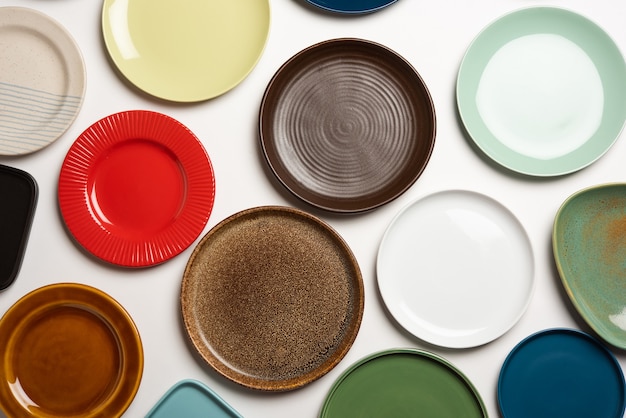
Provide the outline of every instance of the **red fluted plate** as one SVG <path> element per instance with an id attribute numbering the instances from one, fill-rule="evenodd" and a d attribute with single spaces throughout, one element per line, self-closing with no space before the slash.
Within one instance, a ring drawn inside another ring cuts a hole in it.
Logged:
<path id="1" fill-rule="evenodd" d="M 187 127 L 169 116 L 151 111 L 135 110 L 112 114 L 93 124 L 78 137 L 66 155 L 60 174 L 58 192 L 60 209 L 67 228 L 79 244 L 92 254 L 106 262 L 127 267 L 146 267 L 164 262 L 184 251 L 202 232 L 213 208 L 215 189 L 213 169 L 209 157 L 200 141 Z"/>

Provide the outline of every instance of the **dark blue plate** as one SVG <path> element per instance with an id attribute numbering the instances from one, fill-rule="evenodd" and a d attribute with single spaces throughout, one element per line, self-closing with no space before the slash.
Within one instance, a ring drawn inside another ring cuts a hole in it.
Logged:
<path id="1" fill-rule="evenodd" d="M 376 11 L 396 2 L 398 0 L 321 0 L 307 0 L 309 3 L 326 10 L 339 13 L 354 14 L 370 13 Z"/>
<path id="2" fill-rule="evenodd" d="M 37 183 L 29 173 L 9 166 L 0 165 L 0 290 L 7 288 L 15 279 L 20 269 L 30 230 L 37 200 L 38 192 Z"/>
<path id="3" fill-rule="evenodd" d="M 557 417 L 580 418 L 622 418 L 625 408 L 625 382 L 622 370 L 614 355 L 596 339 L 583 332 L 570 329 L 548 329 L 534 334 L 521 341 L 509 354 L 502 367 L 498 383 L 498 402 L 503 418 L 552 418 Z"/>

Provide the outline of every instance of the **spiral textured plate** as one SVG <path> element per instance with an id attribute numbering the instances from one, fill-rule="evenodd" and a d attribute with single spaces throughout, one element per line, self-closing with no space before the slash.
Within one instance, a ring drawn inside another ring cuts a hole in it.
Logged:
<path id="1" fill-rule="evenodd" d="M 265 91 L 260 111 L 260 138 L 263 151 L 270 168 L 282 184 L 296 196 L 312 205 L 329 211 L 349 213 L 365 211 L 378 207 L 398 197 L 414 183 L 426 167 L 434 146 L 436 125 L 434 105 L 427 87 L 418 73 L 406 60 L 387 47 L 365 40 L 344 38 L 325 41 L 305 49 L 288 60 L 276 73 Z"/>
<path id="2" fill-rule="evenodd" d="M 207 222 L 214 203 L 215 185 L 212 165 L 202 144 L 188 128 L 169 116 L 152 111 L 136 110 L 117 113 L 103 118 L 84 131 L 72 145 L 65 158 L 59 177 L 58 195 L 61 212 L 68 229 L 77 241 L 89 252 L 107 262 L 126 267 L 146 267 L 166 261 L 183 251 L 199 236 Z"/>

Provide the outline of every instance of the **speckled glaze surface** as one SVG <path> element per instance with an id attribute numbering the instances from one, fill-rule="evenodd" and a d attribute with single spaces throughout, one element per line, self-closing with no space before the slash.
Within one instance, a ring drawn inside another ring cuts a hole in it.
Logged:
<path id="1" fill-rule="evenodd" d="M 598 185 L 581 190 L 570 196 L 562 205 L 556 215 L 553 230 L 553 251 L 556 264 L 562 283 L 572 303 L 582 317 L 602 339 L 616 347 L 626 349 L 626 239 L 626 183 L 615 183 Z"/>
<path id="2" fill-rule="evenodd" d="M 259 124 L 261 145 L 268 164 L 277 178 L 288 190 L 301 199 L 322 209 L 344 213 L 361 212 L 378 207 L 396 198 L 407 190 L 419 177 L 429 161 L 434 145 L 436 130 L 436 121 L 434 105 L 426 84 L 410 63 L 393 51 L 382 45 L 362 39 L 333 39 L 310 46 L 289 59 L 276 73 L 268 85 L 262 101 Z"/>
<path id="3" fill-rule="evenodd" d="M 39 11 L 22 7 L 0 7 L 0 80 L 0 114 L 4 115 L 0 123 L 0 155 L 20 155 L 34 152 L 47 146 L 59 138 L 71 126 L 78 114 L 82 105 L 86 86 L 86 71 L 81 52 L 73 37 L 61 24 Z"/>
<path id="4" fill-rule="evenodd" d="M 355 339 L 360 326 L 364 304 L 364 289 L 360 269 L 349 247 L 335 231 L 316 217 L 299 210 L 285 207 L 268 206 L 248 209 L 230 216 L 209 231 L 193 251 L 184 273 L 181 290 L 181 308 L 185 327 L 193 345 L 208 364 L 225 377 L 246 387 L 269 391 L 284 391 L 298 388 L 326 374 L 344 357 Z"/>

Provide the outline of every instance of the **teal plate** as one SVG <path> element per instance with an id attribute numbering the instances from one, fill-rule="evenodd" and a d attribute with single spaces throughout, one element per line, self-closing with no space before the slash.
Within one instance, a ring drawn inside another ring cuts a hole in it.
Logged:
<path id="1" fill-rule="evenodd" d="M 615 183 L 594 186 L 579 191 L 567 198 L 558 211 L 554 221 L 552 242 L 555 261 L 562 283 L 575 308 L 594 331 L 604 340 L 615 347 L 626 349 L 626 183 Z"/>
<path id="2" fill-rule="evenodd" d="M 578 418 L 622 418 L 625 406 L 625 381 L 620 365 L 613 354 L 597 340 L 589 335 L 574 329 L 556 328 L 538 332 L 522 340 L 507 356 L 500 371 L 497 388 L 498 404 L 503 418 L 553 418 L 557 417 Z"/>
<path id="3" fill-rule="evenodd" d="M 457 81 L 457 102 L 460 118 L 470 138 L 485 155 L 507 169 L 527 175 L 544 177 L 568 174 L 586 167 L 604 155 L 618 138 L 626 119 L 626 63 L 618 47 L 605 31 L 587 18 L 567 10 L 550 7 L 532 7 L 510 13 L 498 19 L 482 30 L 469 46 L 460 66 Z"/>
<path id="4" fill-rule="evenodd" d="M 174 417 L 197 418 L 241 418 L 241 415 L 230 406 L 206 385 L 196 380 L 191 379 L 187 379 L 178 382 L 168 390 L 154 407 L 149 412 L 145 418 L 170 418 Z"/>
<path id="5" fill-rule="evenodd" d="M 393 349 L 370 355 L 357 362 L 346 370 L 333 385 L 322 407 L 320 418 L 348 418 L 353 417 L 366 418 L 383 417 L 417 416 L 446 418 L 485 418 L 489 415 L 479 394 L 468 378 L 444 358 L 430 352 L 414 349 Z"/>

